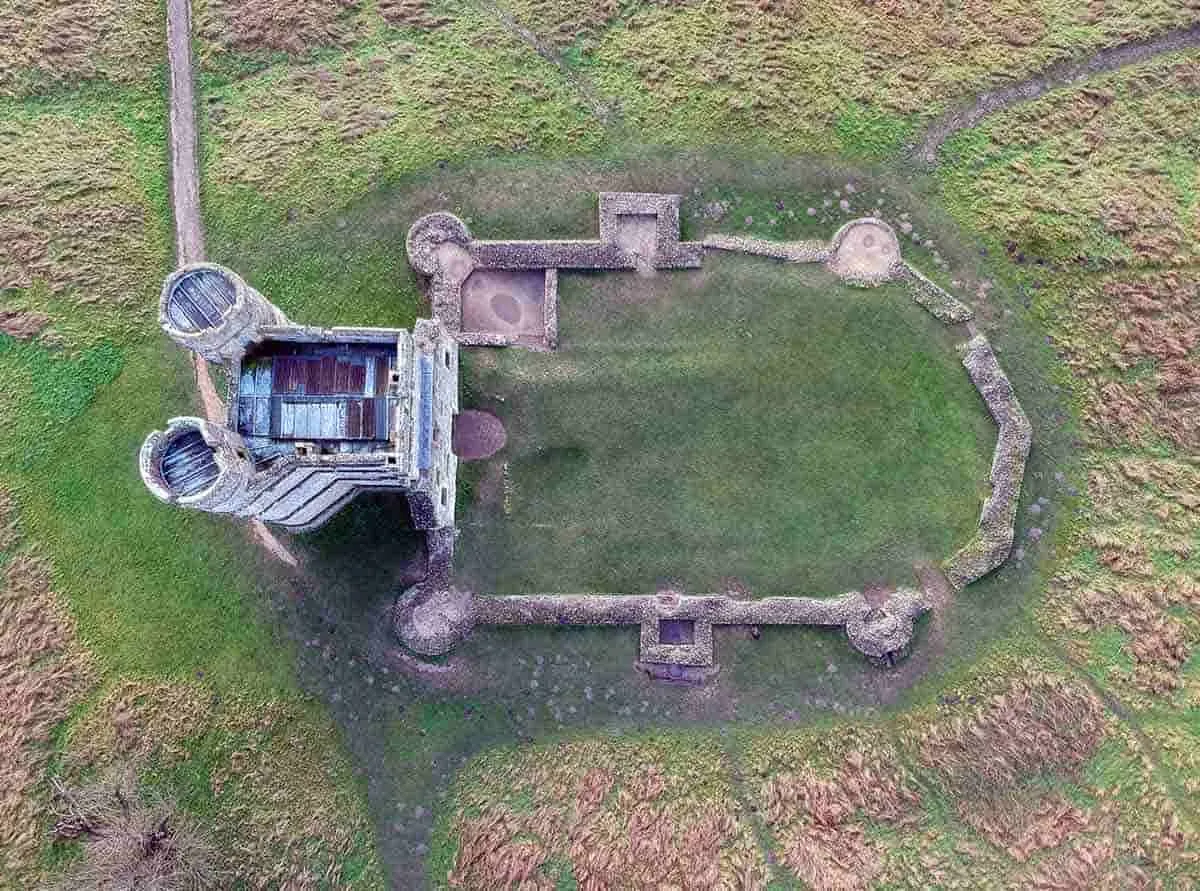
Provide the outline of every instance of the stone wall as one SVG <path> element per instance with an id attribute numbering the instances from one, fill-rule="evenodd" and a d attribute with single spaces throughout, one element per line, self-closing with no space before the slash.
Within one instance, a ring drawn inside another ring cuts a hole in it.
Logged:
<path id="1" fill-rule="evenodd" d="M 479 240 L 472 237 L 465 223 L 450 213 L 438 212 L 421 217 L 410 228 L 405 241 L 411 267 L 428 280 L 428 292 L 434 315 L 461 344 L 475 346 L 522 346 L 552 350 L 557 345 L 557 269 L 624 270 L 650 270 L 700 267 L 703 257 L 703 245 L 680 241 L 679 196 L 669 194 L 602 192 L 599 197 L 599 239 L 537 240 Z M 505 331 L 464 330 L 461 292 L 468 277 L 476 270 L 546 270 L 543 323 L 544 339 L 534 344 Z M 646 244 L 626 243 L 628 222 L 653 218 L 653 233 Z"/>
<path id="2" fill-rule="evenodd" d="M 963 364 L 998 427 L 998 433 L 990 475 L 992 490 L 983 506 L 977 532 L 970 542 L 946 563 L 946 576 L 955 587 L 961 588 L 983 577 L 1001 565 L 1010 553 L 1015 533 L 1015 520 L 1026 462 L 1032 443 L 1032 428 L 987 339 L 977 334 L 964 347 Z"/>
<path id="3" fill-rule="evenodd" d="M 724 595 L 687 596 L 670 593 L 641 596 L 606 594 L 537 594 L 506 596 L 471 596 L 443 580 L 419 585 L 402 595 L 396 607 L 395 630 L 410 649 L 422 655 L 443 655 L 464 639 L 476 625 L 549 625 L 554 626 L 639 625 L 641 662 L 690 666 L 712 666 L 715 662 L 712 628 L 716 625 L 820 625 L 845 627 L 850 645 L 873 660 L 892 661 L 907 650 L 914 632 L 914 621 L 929 608 L 921 592 L 901 588 L 881 603 L 873 604 L 861 592 L 851 592 L 836 598 L 772 597 L 757 599 L 737 599 Z M 660 640 L 660 621 L 690 621 L 694 636 L 691 643 L 667 643 Z"/>

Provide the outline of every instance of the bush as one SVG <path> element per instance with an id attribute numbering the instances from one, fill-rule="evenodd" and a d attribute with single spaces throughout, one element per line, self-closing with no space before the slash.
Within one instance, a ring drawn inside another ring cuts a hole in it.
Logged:
<path id="1" fill-rule="evenodd" d="M 139 787 L 133 771 L 125 769 L 89 786 L 71 787 L 56 778 L 53 783 L 56 818 L 54 833 L 58 839 L 80 839 L 83 843 L 83 856 L 57 886 L 64 891 L 119 891 L 141 889 L 160 891 L 198 891 L 218 887 L 218 878 L 211 846 L 173 802 L 156 796 Z"/>

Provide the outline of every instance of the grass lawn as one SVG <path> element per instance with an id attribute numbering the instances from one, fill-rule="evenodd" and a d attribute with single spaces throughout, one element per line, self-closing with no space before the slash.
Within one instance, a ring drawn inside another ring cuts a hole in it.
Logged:
<path id="1" fill-rule="evenodd" d="M 505 419 L 509 445 L 486 465 L 469 468 L 475 483 L 461 517 L 460 563 L 482 590 L 495 592 L 601 590 L 635 593 L 672 581 L 693 592 L 724 590 L 733 578 L 758 594 L 832 595 L 878 580 L 909 583 L 913 560 L 944 558 L 969 537 L 977 518 L 996 430 L 954 353 L 955 336 L 914 304 L 901 284 L 865 290 L 844 285 L 823 269 L 726 254 L 709 254 L 703 270 L 637 277 L 632 274 L 562 276 L 559 351 L 549 354 L 515 350 L 470 352 L 465 359 L 469 405 L 487 407 Z"/>

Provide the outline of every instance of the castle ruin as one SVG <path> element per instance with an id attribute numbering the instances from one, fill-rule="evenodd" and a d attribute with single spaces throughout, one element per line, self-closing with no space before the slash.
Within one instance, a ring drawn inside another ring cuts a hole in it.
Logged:
<path id="1" fill-rule="evenodd" d="M 944 324 L 964 330 L 963 364 L 998 427 L 990 485 L 974 538 L 941 565 L 950 584 L 961 589 L 1002 565 L 1012 548 L 1016 509 L 1031 442 L 1031 427 L 987 339 L 974 328 L 971 310 L 902 259 L 898 238 L 885 222 L 871 218 L 850 221 L 827 241 L 778 242 L 741 236 L 711 235 L 702 242 L 680 241 L 680 195 L 600 193 L 598 239 L 505 241 L 475 240 L 462 220 L 447 212 L 430 213 L 413 223 L 405 242 L 410 263 L 427 285 L 434 319 L 418 320 L 413 330 L 299 326 L 229 269 L 204 262 L 185 266 L 165 279 L 160 304 L 160 324 L 173 341 L 228 369 L 228 415 L 224 423 L 181 416 L 147 438 L 140 453 L 141 477 L 158 499 L 184 507 L 259 519 L 296 532 L 318 528 L 362 490 L 390 490 L 406 494 L 414 528 L 429 532 L 429 577 L 400 595 L 393 617 L 395 632 L 411 651 L 426 658 L 445 655 L 480 625 L 637 625 L 640 629 L 641 668 L 656 677 L 697 681 L 716 671 L 713 625 L 814 624 L 844 628 L 849 644 L 872 661 L 889 666 L 908 650 L 917 620 L 933 602 L 927 591 L 897 586 L 881 597 L 853 591 L 834 598 L 779 596 L 743 601 L 724 595 L 529 594 L 498 597 L 456 588 L 450 561 L 454 538 L 457 459 L 452 449 L 452 428 L 459 409 L 458 348 L 462 346 L 515 346 L 549 351 L 557 347 L 557 278 L 559 268 L 652 272 L 701 266 L 706 251 L 737 251 L 794 263 L 818 263 L 847 283 L 867 287 L 888 281 L 906 281 L 913 300 Z"/>
<path id="2" fill-rule="evenodd" d="M 458 411 L 458 345 L 436 320 L 420 320 L 413 329 L 298 326 L 230 269 L 200 262 L 183 267 L 165 279 L 160 302 L 160 323 L 171 340 L 228 369 L 228 416 L 224 424 L 191 417 L 171 418 L 165 430 L 149 434 L 140 452 L 140 473 L 150 491 L 163 501 L 183 507 L 262 520 L 295 532 L 317 529 L 360 491 L 395 490 L 406 495 L 415 529 L 453 529 L 457 460 L 451 450 L 452 422 Z"/>

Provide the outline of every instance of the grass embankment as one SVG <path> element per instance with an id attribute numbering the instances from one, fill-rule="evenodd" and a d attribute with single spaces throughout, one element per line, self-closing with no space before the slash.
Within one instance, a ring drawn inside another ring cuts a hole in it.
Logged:
<path id="1" fill-rule="evenodd" d="M 165 111 L 160 51 L 164 26 L 159 4 L 77 4 L 68 15 L 48 4 L 22 13 L 0 55 L 0 175 L 7 193 L 0 214 L 0 281 L 5 307 L 0 345 L 0 462 L 6 527 L 3 594 L 5 702 L 5 796 L 0 807 L 4 851 L 0 887 L 27 888 L 52 880 L 87 850 L 87 843 L 49 842 L 49 776 L 71 780 L 114 767 L 132 767 L 149 793 L 176 799 L 216 844 L 224 885 L 298 881 L 380 884 L 372 839 L 336 730 L 321 707 L 303 695 L 294 680 L 292 647 L 272 627 L 268 599 L 278 591 L 258 584 L 256 552 L 236 528 L 207 517 L 181 514 L 149 499 L 137 475 L 136 451 L 148 431 L 196 405 L 189 365 L 156 331 L 157 289 L 171 262 L 166 182 Z"/>
<path id="2" fill-rule="evenodd" d="M 853 289 L 822 269 L 712 253 L 699 273 L 662 273 L 656 277 L 563 275 L 560 281 L 560 347 L 555 353 L 474 352 L 467 359 L 470 405 L 491 408 L 504 419 L 510 437 L 505 451 L 476 474 L 475 502 L 463 512 L 462 563 L 487 591 L 650 591 L 672 581 L 695 593 L 743 585 L 755 593 L 834 595 L 878 580 L 908 584 L 914 561 L 943 559 L 973 534 L 995 430 L 958 360 L 950 334 L 912 300 L 906 286 Z"/>

